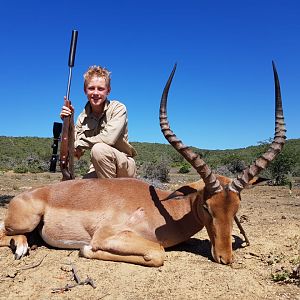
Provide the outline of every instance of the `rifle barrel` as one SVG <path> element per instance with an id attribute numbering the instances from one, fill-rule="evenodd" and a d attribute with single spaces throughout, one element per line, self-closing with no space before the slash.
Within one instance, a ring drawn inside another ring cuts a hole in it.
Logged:
<path id="1" fill-rule="evenodd" d="M 66 99 L 69 100 L 70 92 L 71 85 L 72 75 L 72 67 L 69 67 L 69 71 L 68 82 L 67 86 Z"/>
<path id="2" fill-rule="evenodd" d="M 70 46 L 69 57 L 68 63 L 69 69 L 69 73 L 67 89 L 66 96 L 67 100 L 69 100 L 71 83 L 72 75 L 72 67 L 74 67 L 76 50 L 77 43 L 78 31 L 73 29 L 72 34 Z"/>

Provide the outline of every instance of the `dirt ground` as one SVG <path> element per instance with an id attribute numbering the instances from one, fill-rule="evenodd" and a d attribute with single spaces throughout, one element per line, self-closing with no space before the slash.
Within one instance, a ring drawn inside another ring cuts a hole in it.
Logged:
<path id="1" fill-rule="evenodd" d="M 224 266 L 213 262 L 210 253 L 210 246 L 206 230 L 201 231 L 186 242 L 167 251 L 164 266 L 157 268 L 150 268 L 129 264 L 85 259 L 78 256 L 78 251 L 51 249 L 44 244 L 30 251 L 30 255 L 20 260 L 14 260 L 12 252 L 9 248 L 0 248 L 0 299 L 124 299 L 267 299 L 300 299 L 299 267 L 300 261 L 300 187 L 294 187 L 291 196 L 287 187 L 258 186 L 243 191 L 241 206 L 238 215 L 251 243 L 250 247 L 242 247 L 240 242 L 243 238 L 235 224 L 233 234 L 235 262 L 230 266 Z M 9 200 L 15 195 L 29 188 L 60 180 L 61 174 L 21 174 L 5 173 L 0 175 L 0 222 L 3 220 Z M 95 287 L 89 284 L 79 285 L 64 291 L 65 286 L 76 284 L 73 275 L 75 270 L 81 281 L 91 278 Z M 278 281 L 286 277 L 286 281 Z"/>

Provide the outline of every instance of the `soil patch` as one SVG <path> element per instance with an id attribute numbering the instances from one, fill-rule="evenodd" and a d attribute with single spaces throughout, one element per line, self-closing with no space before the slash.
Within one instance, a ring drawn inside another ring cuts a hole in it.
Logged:
<path id="1" fill-rule="evenodd" d="M 300 286 L 296 268 L 300 263 L 300 189 L 296 186 L 291 195 L 287 187 L 258 186 L 243 191 L 241 206 L 238 215 L 249 238 L 251 245 L 245 248 L 241 246 L 243 238 L 240 234 L 238 228 L 234 225 L 233 235 L 235 262 L 230 266 L 225 266 L 214 263 L 211 258 L 209 241 L 205 230 L 201 231 L 186 242 L 167 251 L 164 266 L 157 268 L 150 268 L 123 263 L 89 260 L 78 256 L 78 251 L 52 249 L 44 245 L 31 250 L 29 255 L 18 261 L 14 260 L 13 254 L 9 248 L 0 248 L 0 299 L 113 299 L 242 299 L 300 299 Z M 8 203 L 13 196 L 27 189 L 60 180 L 61 174 L 22 174 L 6 173 L 0 175 L 0 223 L 3 219 Z M 61 289 L 74 284 L 73 267 L 77 269 L 76 273 L 82 282 L 88 278 L 92 279 L 95 287 L 90 284 L 79 285 L 69 290 Z M 188 180 L 187 176 L 180 180 Z"/>

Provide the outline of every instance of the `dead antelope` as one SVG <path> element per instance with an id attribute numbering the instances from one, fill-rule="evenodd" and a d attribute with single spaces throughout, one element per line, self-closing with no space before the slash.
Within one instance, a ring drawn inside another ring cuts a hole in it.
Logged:
<path id="1" fill-rule="evenodd" d="M 37 227 L 43 240 L 51 246 L 62 248 L 80 249 L 80 254 L 86 258 L 124 262 L 157 267 L 163 265 L 165 254 L 164 249 L 187 240 L 205 226 L 211 242 L 211 254 L 217 263 L 229 264 L 233 261 L 232 246 L 232 234 L 233 220 L 239 208 L 241 191 L 246 187 L 250 180 L 268 165 L 282 149 L 285 141 L 285 129 L 278 76 L 273 63 L 275 83 L 276 115 L 275 137 L 268 151 L 259 158 L 239 176 L 233 180 L 213 173 L 207 164 L 180 141 L 170 129 L 167 119 L 166 108 L 167 96 L 175 70 L 175 66 L 162 94 L 160 109 L 160 123 L 162 131 L 168 141 L 197 171 L 202 179 L 194 189 L 192 185 L 187 185 L 174 192 L 160 190 L 140 180 L 127 178 L 74 180 L 61 182 L 27 191 L 13 198 L 9 204 L 4 223 L 0 229 L 0 246 L 15 245 L 15 258 L 20 258 L 28 252 L 27 240 L 24 234 L 31 232 Z"/>

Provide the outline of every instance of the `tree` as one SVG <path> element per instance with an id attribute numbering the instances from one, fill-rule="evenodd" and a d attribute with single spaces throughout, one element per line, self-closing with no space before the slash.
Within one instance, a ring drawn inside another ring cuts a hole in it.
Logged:
<path id="1" fill-rule="evenodd" d="M 287 150 L 283 150 L 277 157 L 269 166 L 268 168 L 267 168 L 275 185 L 286 185 L 288 182 L 288 174 L 291 173 L 294 162 L 295 161 L 293 153 Z"/>
<path id="2" fill-rule="evenodd" d="M 271 162 L 267 169 L 264 173 L 273 181 L 274 185 L 284 185 L 288 184 L 289 180 L 288 178 L 289 176 L 292 172 L 296 161 L 297 161 L 296 156 L 292 148 L 288 147 L 288 145 L 285 145 L 282 152 L 277 156 L 275 160 Z M 268 140 L 258 142 L 262 148 L 264 154 L 265 151 L 266 152 L 269 147 L 272 140 L 270 137 Z"/>

